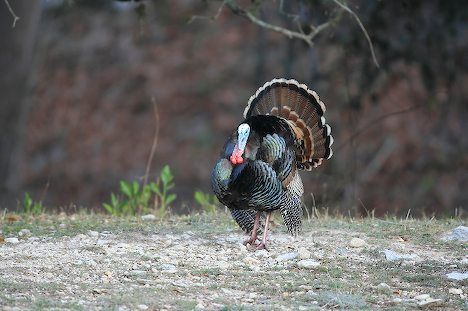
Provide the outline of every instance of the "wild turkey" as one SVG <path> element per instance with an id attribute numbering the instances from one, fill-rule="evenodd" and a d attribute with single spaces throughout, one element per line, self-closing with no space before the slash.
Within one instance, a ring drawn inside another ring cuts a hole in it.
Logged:
<path id="1" fill-rule="evenodd" d="M 233 217 L 242 229 L 251 233 L 250 238 L 243 243 L 254 245 L 257 239 L 257 233 L 262 231 L 259 225 L 264 220 L 263 238 L 257 249 L 265 248 L 271 212 L 279 209 L 289 234 L 296 235 L 302 227 L 302 203 L 303 185 L 298 170 L 310 170 L 320 165 L 324 159 L 330 159 L 332 152 L 331 146 L 333 142 L 330 125 L 326 124 L 323 115 L 326 109 L 316 93 L 294 80 L 275 79 L 264 84 L 249 100 L 243 115 L 245 119 L 241 122 L 226 143 L 219 159 L 213 169 L 211 179 L 213 190 L 220 201 L 229 208 Z M 266 211 L 266 220 L 261 216 Z"/>

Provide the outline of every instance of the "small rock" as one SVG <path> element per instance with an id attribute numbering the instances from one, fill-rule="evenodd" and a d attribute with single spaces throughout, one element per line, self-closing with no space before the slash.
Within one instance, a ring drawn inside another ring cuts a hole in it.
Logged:
<path id="1" fill-rule="evenodd" d="M 77 234 L 75 238 L 79 240 L 81 240 L 86 239 L 86 235 L 82 234 Z"/>
<path id="2" fill-rule="evenodd" d="M 30 230 L 25 228 L 26 229 L 21 229 L 18 233 L 19 236 L 27 236 L 31 235 L 31 231 Z"/>
<path id="3" fill-rule="evenodd" d="M 148 306 L 144 304 L 140 304 L 137 306 L 139 310 L 147 310 L 148 308 Z"/>
<path id="4" fill-rule="evenodd" d="M 118 243 L 116 246 L 116 248 L 122 248 L 124 249 L 129 248 L 129 244 L 125 243 Z"/>
<path id="5" fill-rule="evenodd" d="M 290 253 L 285 253 L 278 256 L 276 259 L 279 262 L 292 260 L 297 258 L 298 257 L 298 253 L 296 252 L 288 252 Z"/>
<path id="6" fill-rule="evenodd" d="M 54 274 L 50 272 L 47 272 L 43 274 L 44 277 L 49 280 L 53 279 L 55 276 Z"/>
<path id="7" fill-rule="evenodd" d="M 400 298 L 394 298 L 392 301 L 395 303 L 401 303 L 402 301 L 402 299 Z"/>
<path id="8" fill-rule="evenodd" d="M 29 242 L 33 242 L 41 240 L 37 237 L 33 236 L 31 237 L 29 237 L 28 240 Z"/>
<path id="9" fill-rule="evenodd" d="M 312 269 L 317 267 L 321 264 L 320 263 L 314 260 L 310 259 L 304 259 L 306 260 L 301 260 L 297 262 L 297 266 L 300 268 L 308 269 Z"/>
<path id="10" fill-rule="evenodd" d="M 229 269 L 231 266 L 228 262 L 224 261 L 219 261 L 218 264 L 218 268 L 223 269 Z"/>
<path id="11" fill-rule="evenodd" d="M 431 297 L 430 296 L 429 294 L 420 294 L 422 295 L 415 296 L 414 299 L 417 300 L 426 300 Z"/>
<path id="12" fill-rule="evenodd" d="M 4 239 L 5 243 L 8 243 L 15 244 L 19 243 L 19 239 L 15 237 L 9 237 L 11 238 L 6 238 Z"/>
<path id="13" fill-rule="evenodd" d="M 395 252 L 391 250 L 385 249 L 384 252 L 385 256 L 388 261 L 405 260 L 414 260 L 418 258 L 419 257 L 415 254 L 402 254 Z"/>
<path id="14" fill-rule="evenodd" d="M 98 239 L 96 242 L 96 243 L 98 246 L 102 246 L 110 243 L 110 241 L 102 239 Z"/>
<path id="15" fill-rule="evenodd" d="M 424 300 L 419 302 L 418 305 L 418 306 L 422 307 L 426 307 L 430 305 L 434 305 L 442 301 L 442 299 L 435 299 L 430 297 Z"/>
<path id="16" fill-rule="evenodd" d="M 357 238 L 352 238 L 349 243 L 349 246 L 355 248 L 361 248 L 367 245 L 367 244 L 363 239 Z"/>
<path id="17" fill-rule="evenodd" d="M 457 281 L 468 279 L 468 272 L 464 272 L 464 273 L 454 271 L 445 275 L 450 279 L 455 280 L 459 280 Z"/>
<path id="18" fill-rule="evenodd" d="M 348 254 L 348 250 L 344 248 L 340 247 L 338 248 L 336 248 L 336 253 L 341 256 L 346 256 Z"/>
<path id="19" fill-rule="evenodd" d="M 254 253 L 255 257 L 261 257 L 259 258 L 265 257 L 269 257 L 272 255 L 265 249 L 260 249 L 262 250 L 258 250 Z"/>
<path id="20" fill-rule="evenodd" d="M 449 291 L 450 294 L 459 295 L 463 294 L 463 290 L 462 289 L 454 288 L 450 288 Z"/>
<path id="21" fill-rule="evenodd" d="M 311 256 L 311 252 L 306 249 L 307 248 L 301 247 L 298 250 L 298 259 L 302 260 L 305 259 L 309 259 Z"/>
<path id="22" fill-rule="evenodd" d="M 464 226 L 459 226 L 451 231 L 451 232 L 445 234 L 441 239 L 445 241 L 453 241 L 453 240 L 457 241 L 461 241 L 465 242 L 468 241 L 468 227 Z"/>
<path id="23" fill-rule="evenodd" d="M 239 250 L 241 253 L 245 253 L 249 251 L 248 250 L 247 246 L 242 244 L 241 242 L 239 245 L 238 243 L 239 249 Z"/>
<path id="24" fill-rule="evenodd" d="M 386 293 L 390 291 L 391 289 L 389 285 L 385 283 L 381 282 L 383 283 L 378 284 L 377 286 L 377 290 L 382 293 Z"/>
<path id="25" fill-rule="evenodd" d="M 224 242 L 225 241 L 233 243 L 237 243 L 239 239 L 237 236 L 231 235 L 224 238 L 224 241 L 221 241 L 223 244 Z"/>
<path id="26" fill-rule="evenodd" d="M 144 276 L 148 273 L 146 271 L 140 270 L 131 270 L 129 273 L 129 275 L 134 276 Z"/>
<path id="27" fill-rule="evenodd" d="M 60 222 L 59 227 L 63 229 L 64 228 L 66 228 L 66 224 L 62 223 L 61 224 Z"/>
<path id="28" fill-rule="evenodd" d="M 256 265 L 260 263 L 260 261 L 258 259 L 248 256 L 243 259 L 243 262 L 249 265 Z"/>
<path id="29" fill-rule="evenodd" d="M 141 220 L 146 221 L 152 221 L 156 220 L 156 216 L 151 214 L 149 214 L 141 216 Z"/>
<path id="30" fill-rule="evenodd" d="M 163 272 L 168 273 L 176 273 L 177 271 L 177 267 L 175 265 L 171 264 L 163 264 L 159 267 Z"/>
<path id="31" fill-rule="evenodd" d="M 88 234 L 89 236 L 93 237 L 97 237 L 99 236 L 99 232 L 90 230 L 89 229 Z"/>

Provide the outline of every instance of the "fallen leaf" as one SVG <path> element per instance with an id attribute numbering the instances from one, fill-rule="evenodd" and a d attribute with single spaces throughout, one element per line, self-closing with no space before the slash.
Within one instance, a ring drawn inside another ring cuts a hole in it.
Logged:
<path id="1" fill-rule="evenodd" d="M 7 215 L 6 218 L 6 220 L 11 222 L 15 222 L 20 220 L 20 216 L 16 215 Z"/>

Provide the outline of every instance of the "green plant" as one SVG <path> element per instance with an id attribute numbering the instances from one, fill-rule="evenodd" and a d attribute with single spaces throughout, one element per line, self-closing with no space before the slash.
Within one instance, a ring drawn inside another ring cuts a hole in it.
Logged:
<path id="1" fill-rule="evenodd" d="M 219 202 L 217 198 L 214 194 L 205 193 L 201 191 L 197 190 L 194 194 L 194 198 L 197 203 L 201 206 L 205 213 L 212 214 L 216 213 Z"/>
<path id="2" fill-rule="evenodd" d="M 24 198 L 22 206 L 22 212 L 27 214 L 36 215 L 42 214 L 44 212 L 44 208 L 42 204 L 42 201 L 33 201 L 33 200 L 28 192 L 26 192 L 24 196 Z"/>
<path id="3" fill-rule="evenodd" d="M 113 193 L 111 193 L 111 200 L 110 204 L 106 203 L 103 203 L 103 206 L 106 211 L 110 214 L 114 216 L 118 216 L 128 214 L 132 213 L 131 212 L 127 203 L 122 201 Z"/>
<path id="4" fill-rule="evenodd" d="M 164 218 L 168 212 L 168 207 L 176 198 L 176 194 L 170 193 L 169 192 L 174 186 L 174 179 L 170 168 L 166 165 L 161 172 L 156 182 L 151 182 L 145 185 L 141 186 L 139 182 L 135 181 L 131 182 L 121 181 L 119 185 L 121 194 L 120 197 L 111 192 L 111 203 L 103 203 L 104 209 L 113 216 L 132 215 L 146 213 L 153 207 L 160 218 Z M 154 205 L 150 205 L 152 201 Z"/>
<path id="5" fill-rule="evenodd" d="M 161 218 L 165 217 L 168 211 L 167 209 L 169 205 L 177 198 L 176 194 L 172 193 L 168 193 L 175 185 L 173 176 L 169 166 L 164 166 L 156 183 L 153 182 L 149 184 L 151 190 L 156 194 L 155 197 L 154 204 L 156 211 Z"/>

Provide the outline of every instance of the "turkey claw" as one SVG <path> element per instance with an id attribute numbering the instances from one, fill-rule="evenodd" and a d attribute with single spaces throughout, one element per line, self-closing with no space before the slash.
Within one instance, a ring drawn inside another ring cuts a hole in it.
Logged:
<path id="1" fill-rule="evenodd" d="M 248 245 L 254 246 L 256 245 L 255 241 L 256 243 L 256 238 L 255 240 L 249 239 L 248 239 L 244 241 L 243 244 L 243 245 L 247 246 Z"/>
<path id="2" fill-rule="evenodd" d="M 263 249 L 267 251 L 269 250 L 267 249 L 265 244 L 262 242 L 263 243 L 259 243 L 256 247 L 256 250 L 261 250 Z"/>

